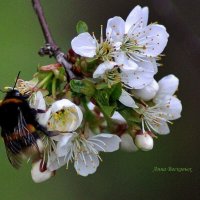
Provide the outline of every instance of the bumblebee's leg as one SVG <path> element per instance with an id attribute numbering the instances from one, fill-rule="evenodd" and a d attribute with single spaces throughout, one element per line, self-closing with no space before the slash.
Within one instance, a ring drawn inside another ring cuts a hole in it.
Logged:
<path id="1" fill-rule="evenodd" d="M 59 133 L 55 131 L 48 131 L 44 126 L 40 125 L 36 119 L 34 119 L 34 125 L 36 129 L 42 132 L 47 136 L 50 137 L 57 136 Z M 39 113 L 41 114 L 46 112 L 45 110 L 37 109 L 32 109 L 32 113 L 34 117 L 35 116 Z"/>
<path id="2" fill-rule="evenodd" d="M 42 114 L 46 112 L 45 110 L 44 110 L 39 109 L 35 110 L 38 114 Z"/>
<path id="3" fill-rule="evenodd" d="M 47 136 L 50 137 L 57 136 L 59 133 L 55 131 L 49 131 L 43 126 L 38 123 L 36 126 L 36 129 L 42 132 Z"/>

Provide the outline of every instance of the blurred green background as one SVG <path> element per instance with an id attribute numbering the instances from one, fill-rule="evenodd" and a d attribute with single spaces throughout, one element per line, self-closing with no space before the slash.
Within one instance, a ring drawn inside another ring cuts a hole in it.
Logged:
<path id="1" fill-rule="evenodd" d="M 3 142 L 0 142 L 0 199 L 3 200 L 53 200 L 57 199 L 76 200 L 107 200 L 111 199 L 120 200 L 144 200 L 149 199 L 155 200 L 160 199 L 164 200 L 183 199 L 200 199 L 200 161 L 199 157 L 200 137 L 199 118 L 200 86 L 199 82 L 200 72 L 199 58 L 200 48 L 200 22 L 199 10 L 200 4 L 199 0 L 190 1 L 186 0 L 110 0 L 104 1 L 100 0 L 41 0 L 44 10 L 55 40 L 64 52 L 70 47 L 70 40 L 76 35 L 75 26 L 78 20 L 83 20 L 88 23 L 90 32 L 94 31 L 98 36 L 101 23 L 105 27 L 108 18 L 118 15 L 125 19 L 134 6 L 138 4 L 150 7 L 150 22 L 158 21 L 160 23 L 165 25 L 170 35 L 169 43 L 164 53 L 167 55 L 163 60 L 164 66 L 160 68 L 157 79 L 165 75 L 172 73 L 180 78 L 180 85 L 178 94 L 183 104 L 183 109 L 182 118 L 176 121 L 168 136 L 160 136 L 155 142 L 155 146 L 153 150 L 149 152 L 143 152 L 131 153 L 119 152 L 103 155 L 103 161 L 95 174 L 85 178 L 76 175 L 72 165 L 67 172 L 64 168 L 58 171 L 56 176 L 49 181 L 41 184 L 36 184 L 32 182 L 30 175 L 30 166 L 26 165 L 20 170 L 13 169 L 7 160 Z M 39 48 L 43 45 L 44 39 L 37 18 L 34 14 L 30 0 L 0 0 L 0 89 L 7 85 L 12 85 L 19 70 L 22 71 L 21 77 L 26 80 L 29 80 L 35 71 L 37 66 L 47 64 L 54 63 L 53 59 L 39 57 L 37 53 Z M 160 167 L 188 167 L 192 168 L 192 173 L 153 173 L 152 171 L 155 166 Z"/>

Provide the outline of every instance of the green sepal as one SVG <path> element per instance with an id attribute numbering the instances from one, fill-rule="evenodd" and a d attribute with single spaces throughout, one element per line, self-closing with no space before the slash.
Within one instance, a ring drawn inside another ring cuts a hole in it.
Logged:
<path id="1" fill-rule="evenodd" d="M 108 116 L 111 117 L 115 110 L 116 110 L 117 106 L 117 100 L 118 100 L 120 96 L 122 91 L 121 84 L 116 84 L 109 88 L 109 87 L 102 83 L 95 87 L 99 89 L 97 89 L 95 95 L 95 99 L 100 107 L 103 113 Z M 100 89 L 101 88 L 103 89 Z"/>
<path id="2" fill-rule="evenodd" d="M 109 106 L 109 97 L 110 99 L 109 93 L 105 90 L 97 90 L 95 96 L 95 98 L 98 103 L 98 104 L 106 106 Z"/>
<path id="3" fill-rule="evenodd" d="M 81 80 L 71 80 L 70 82 L 70 86 L 73 92 L 84 94 L 85 96 L 92 97 L 95 93 L 95 87 L 93 82 L 88 79 L 85 79 Z"/>
<path id="4" fill-rule="evenodd" d="M 81 67 L 81 72 L 82 72 L 85 73 L 83 72 L 89 73 L 93 73 L 96 68 L 99 64 L 99 60 L 95 57 L 93 58 L 87 58 L 81 57 L 83 58 L 77 59 L 76 65 Z"/>
<path id="5" fill-rule="evenodd" d="M 97 90 L 106 89 L 108 88 L 108 84 L 104 82 L 103 82 L 96 84 L 96 88 Z"/>
<path id="6" fill-rule="evenodd" d="M 105 115 L 109 117 L 111 117 L 115 111 L 116 109 L 116 105 L 110 106 L 106 106 L 100 105 L 101 110 L 103 113 Z"/>
<path id="7" fill-rule="evenodd" d="M 117 101 L 119 98 L 122 92 L 122 88 L 121 83 L 118 83 L 114 85 L 113 84 L 111 88 L 107 89 L 110 93 L 110 101 L 113 102 Z"/>
<path id="8" fill-rule="evenodd" d="M 141 121 L 140 114 L 139 114 L 131 108 L 126 108 L 128 107 L 123 106 L 123 108 L 121 108 L 118 110 L 117 111 L 124 117 L 128 124 L 141 123 Z"/>
<path id="9" fill-rule="evenodd" d="M 78 34 L 86 32 L 88 32 L 88 28 L 87 24 L 83 21 L 79 20 L 81 21 L 78 21 L 77 25 L 76 23 L 76 30 Z"/>

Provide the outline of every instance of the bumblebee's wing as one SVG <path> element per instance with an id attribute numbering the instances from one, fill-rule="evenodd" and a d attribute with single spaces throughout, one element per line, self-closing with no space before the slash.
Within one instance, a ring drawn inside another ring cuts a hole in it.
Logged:
<path id="1" fill-rule="evenodd" d="M 19 155 L 20 154 L 15 154 L 5 145 L 7 156 L 9 161 L 14 168 L 19 169 L 21 167 L 23 159 L 22 160 L 21 154 Z"/>
<path id="2" fill-rule="evenodd" d="M 36 146 L 34 147 L 38 148 L 36 141 L 39 137 L 37 133 L 36 132 L 36 128 L 31 124 L 27 124 L 26 119 L 25 119 L 21 110 L 22 109 L 19 109 L 18 124 L 15 128 L 14 131 L 20 136 L 21 144 L 22 149 L 23 147 Z"/>
<path id="3" fill-rule="evenodd" d="M 21 166 L 22 162 L 26 157 L 27 160 L 31 156 L 30 151 L 30 150 L 34 150 L 35 151 L 39 154 L 39 149 L 37 144 L 36 141 L 38 138 L 38 136 L 35 129 L 33 125 L 29 124 L 27 124 L 22 112 L 20 108 L 19 109 L 18 122 L 12 133 L 5 132 L 7 131 L 3 129 L 2 130 L 3 135 L 5 135 L 4 140 L 6 148 L 8 158 L 13 167 L 18 168 Z"/>

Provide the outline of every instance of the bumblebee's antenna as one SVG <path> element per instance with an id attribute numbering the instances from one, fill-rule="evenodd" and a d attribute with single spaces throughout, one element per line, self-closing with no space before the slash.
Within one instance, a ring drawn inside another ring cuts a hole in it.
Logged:
<path id="1" fill-rule="evenodd" d="M 15 84 L 14 82 L 13 91 L 17 83 L 17 81 L 19 78 L 21 71 L 19 71 L 17 76 L 16 79 Z"/>

